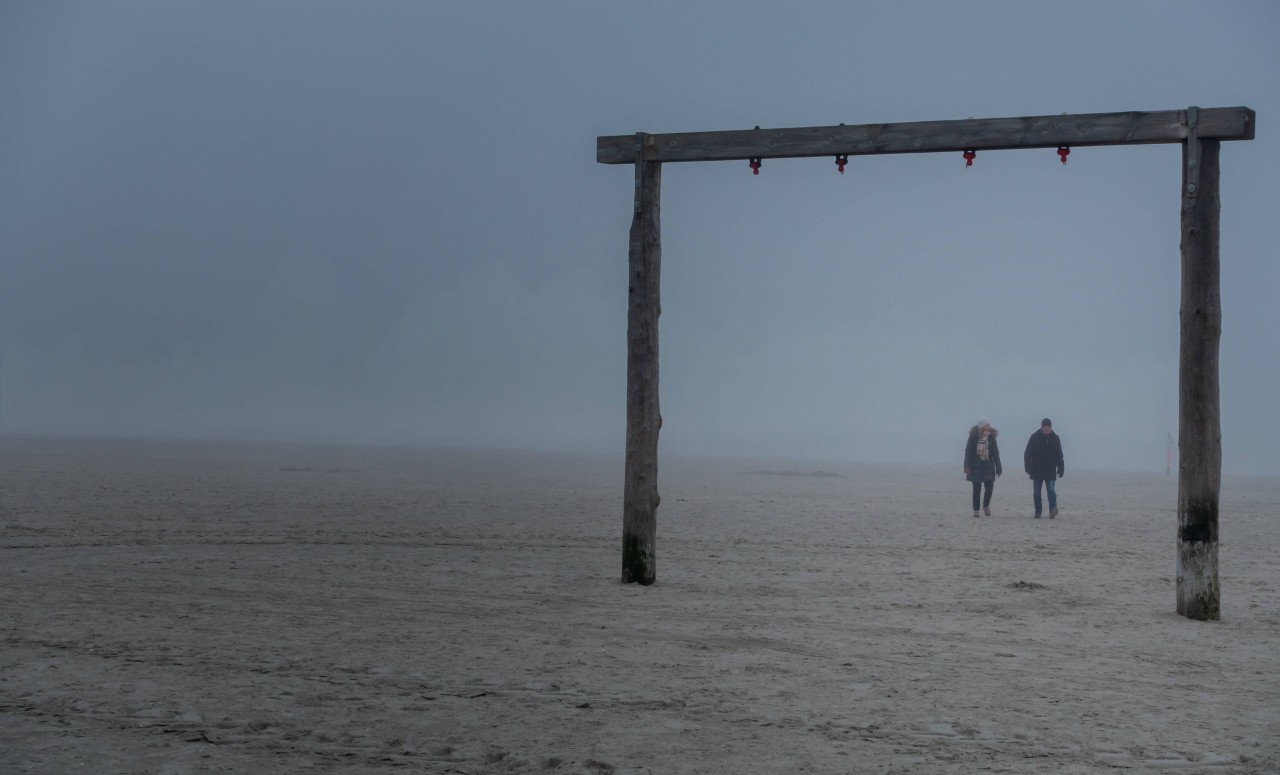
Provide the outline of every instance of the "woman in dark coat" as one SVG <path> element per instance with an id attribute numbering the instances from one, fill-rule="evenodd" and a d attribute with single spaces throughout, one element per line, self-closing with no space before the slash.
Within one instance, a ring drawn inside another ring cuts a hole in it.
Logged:
<path id="1" fill-rule="evenodd" d="M 973 517 L 979 517 L 981 512 L 990 517 L 990 503 L 995 481 L 1003 472 L 996 438 L 999 432 L 984 419 L 970 429 L 964 457 L 964 473 L 973 486 L 972 493 Z M 979 511 L 980 501 L 980 492 L 982 512 Z"/>

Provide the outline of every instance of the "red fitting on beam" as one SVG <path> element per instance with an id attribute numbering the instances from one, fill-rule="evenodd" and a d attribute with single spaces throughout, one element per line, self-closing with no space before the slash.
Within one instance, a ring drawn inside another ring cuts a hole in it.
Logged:
<path id="1" fill-rule="evenodd" d="M 753 175 L 758 175 L 760 169 L 762 165 L 761 157 L 754 157 L 750 159 L 749 165 L 752 170 Z"/>
<path id="2" fill-rule="evenodd" d="M 966 168 L 971 167 L 976 156 L 976 152 L 972 149 L 963 151 L 963 157 L 966 161 Z"/>
<path id="3" fill-rule="evenodd" d="M 837 155 L 835 160 L 838 170 L 840 174 L 844 174 L 845 166 L 848 162 L 848 155 Z"/>
<path id="4" fill-rule="evenodd" d="M 1070 153 L 1070 148 L 1067 146 L 1061 146 L 1057 149 L 1057 153 L 1059 156 L 1063 165 L 1067 164 L 1067 157 Z"/>

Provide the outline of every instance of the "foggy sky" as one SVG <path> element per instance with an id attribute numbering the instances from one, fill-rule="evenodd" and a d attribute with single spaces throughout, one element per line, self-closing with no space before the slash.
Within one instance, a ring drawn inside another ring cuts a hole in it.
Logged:
<path id="1" fill-rule="evenodd" d="M 375 442 L 621 452 L 625 428 L 626 261 L 633 170 L 594 162 L 596 135 L 1237 106 L 1258 111 L 1257 139 L 1222 145 L 1222 419 L 1225 472 L 1280 474 L 1274 430 L 1280 423 L 1276 174 L 1280 169 L 1280 6 L 1268 2 L 1000 3 L 727 3 L 493 2 L 8 2 L 0 4 L 0 432 Z M 838 176 L 831 159 L 769 160 L 754 178 L 744 162 L 665 164 L 662 195 L 661 450 L 665 453 L 956 463 L 969 427 L 983 416 L 1000 429 L 1008 461 L 1047 414 L 1063 437 L 1069 468 L 1164 470 L 1166 435 L 1177 432 L 1180 149 L 1163 145 L 1074 149 L 1065 168 L 1052 149 L 979 153 L 970 170 L 957 153 L 858 157 Z"/>

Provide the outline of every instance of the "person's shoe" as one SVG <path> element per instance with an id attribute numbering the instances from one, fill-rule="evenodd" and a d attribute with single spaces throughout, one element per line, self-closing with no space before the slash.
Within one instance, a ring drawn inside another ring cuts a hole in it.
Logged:
<path id="1" fill-rule="evenodd" d="M 973 515 L 976 518 L 980 516 L 980 512 L 978 510 L 974 510 Z"/>
<path id="2" fill-rule="evenodd" d="M 990 516 L 991 515 L 991 511 L 989 507 L 984 507 L 983 511 L 986 516 Z"/>
<path id="3" fill-rule="evenodd" d="M 1054 518 L 1058 515 L 1059 511 L 1057 507 L 1050 508 L 1050 519 Z"/>
<path id="4" fill-rule="evenodd" d="M 1041 517 L 1041 513 L 1039 512 L 1035 512 L 1034 517 L 1036 519 L 1040 519 Z"/>

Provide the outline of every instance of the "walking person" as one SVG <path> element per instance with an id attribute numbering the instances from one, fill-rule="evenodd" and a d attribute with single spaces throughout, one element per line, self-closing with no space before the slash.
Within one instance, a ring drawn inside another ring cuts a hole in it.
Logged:
<path id="1" fill-rule="evenodd" d="M 986 419 L 981 419 L 976 425 L 971 427 L 964 457 L 964 472 L 968 481 L 972 482 L 972 496 L 973 516 L 978 517 L 983 513 L 990 517 L 990 506 L 995 480 L 1003 473 L 998 446 L 996 439 L 998 432 Z M 980 493 L 982 511 L 980 512 Z"/>
<path id="2" fill-rule="evenodd" d="M 1024 454 L 1024 469 L 1033 482 L 1034 517 L 1038 519 L 1042 517 L 1042 504 L 1041 491 L 1042 485 L 1047 493 L 1050 519 L 1055 518 L 1059 514 L 1056 492 L 1056 480 L 1065 475 L 1064 460 L 1060 437 L 1054 432 L 1051 420 L 1046 417 L 1042 421 L 1040 430 L 1030 436 Z"/>

